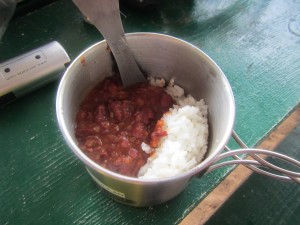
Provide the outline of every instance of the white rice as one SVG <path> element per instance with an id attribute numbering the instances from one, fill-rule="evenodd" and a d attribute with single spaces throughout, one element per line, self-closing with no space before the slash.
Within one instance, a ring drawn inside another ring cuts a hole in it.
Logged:
<path id="1" fill-rule="evenodd" d="M 174 84 L 172 79 L 166 88 L 166 92 L 170 94 L 177 103 L 170 110 L 170 112 L 165 114 L 162 119 L 164 122 L 164 128 L 167 132 L 167 136 L 161 139 L 157 148 L 153 149 L 145 143 L 142 144 L 142 149 L 148 154 L 152 154 L 148 159 L 147 163 L 139 170 L 138 177 L 141 179 L 153 179 L 170 177 L 181 174 L 191 169 L 201 162 L 207 150 L 208 134 L 207 107 L 205 104 L 204 100 L 197 101 L 190 95 L 184 97 L 184 90 L 180 87 Z M 150 78 L 150 84 L 163 87 L 165 86 L 165 81 L 162 79 L 156 79 Z"/>

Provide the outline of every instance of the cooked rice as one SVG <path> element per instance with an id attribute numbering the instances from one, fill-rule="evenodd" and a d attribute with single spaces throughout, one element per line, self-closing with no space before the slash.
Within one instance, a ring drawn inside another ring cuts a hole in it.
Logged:
<path id="1" fill-rule="evenodd" d="M 151 147 L 144 143 L 142 144 L 142 148 L 147 154 L 152 154 L 148 159 L 147 163 L 141 168 L 137 176 L 142 179 L 153 179 L 170 177 L 184 173 L 194 167 L 202 161 L 207 150 L 208 134 L 207 107 L 205 104 L 204 100 L 197 101 L 190 95 L 184 97 L 184 90 L 180 87 L 174 84 L 174 80 L 171 80 L 166 88 L 166 92 L 170 94 L 175 100 L 177 104 L 173 106 L 168 113 L 165 114 L 162 119 L 164 122 L 164 128 L 167 132 L 167 136 L 161 139 L 158 147 L 154 151 Z M 158 79 L 150 78 L 150 84 L 152 85 L 164 87 L 166 82 L 162 79 Z"/>

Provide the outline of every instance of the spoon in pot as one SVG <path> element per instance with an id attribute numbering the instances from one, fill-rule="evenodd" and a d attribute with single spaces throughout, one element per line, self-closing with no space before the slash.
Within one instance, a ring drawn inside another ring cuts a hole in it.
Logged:
<path id="1" fill-rule="evenodd" d="M 119 0 L 72 0 L 79 9 L 84 16 L 98 29 L 105 39 L 109 46 L 112 52 L 115 59 L 121 76 L 122 82 L 124 87 L 127 87 L 136 83 L 142 82 L 146 82 L 146 79 L 138 66 L 133 54 L 130 49 L 126 40 L 124 31 L 121 20 L 119 6 Z"/>

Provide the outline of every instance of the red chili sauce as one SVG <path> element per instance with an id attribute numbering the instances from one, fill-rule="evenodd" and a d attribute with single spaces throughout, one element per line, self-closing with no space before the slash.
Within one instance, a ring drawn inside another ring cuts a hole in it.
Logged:
<path id="1" fill-rule="evenodd" d="M 152 147 L 156 147 L 159 139 L 167 134 L 161 128 L 163 123 L 159 120 L 165 112 L 167 112 L 174 102 L 171 96 L 166 93 L 163 88 L 152 86 L 146 83 L 142 83 L 134 85 L 126 89 L 123 88 L 120 78 L 116 75 L 111 77 L 106 78 L 88 93 L 80 106 L 76 119 L 77 125 L 75 130 L 75 134 L 80 148 L 95 162 L 108 169 L 121 174 L 136 177 L 139 170 L 146 162 L 149 155 L 141 149 L 141 143 L 144 142 Z"/>

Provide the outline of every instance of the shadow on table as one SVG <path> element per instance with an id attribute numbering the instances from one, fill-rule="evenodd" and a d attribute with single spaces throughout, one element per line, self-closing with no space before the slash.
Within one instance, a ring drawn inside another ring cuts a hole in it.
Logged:
<path id="1" fill-rule="evenodd" d="M 210 219 L 205 225 L 213 225 L 218 224 L 227 225 L 243 224 L 252 225 L 282 224 L 280 225 L 296 224 L 300 224 L 300 188 L 298 184 L 278 181 L 257 174 L 253 174 L 249 178 Z M 277 152 L 285 153 L 298 159 L 300 155 L 299 149 L 300 145 L 300 124 L 276 149 Z"/>

